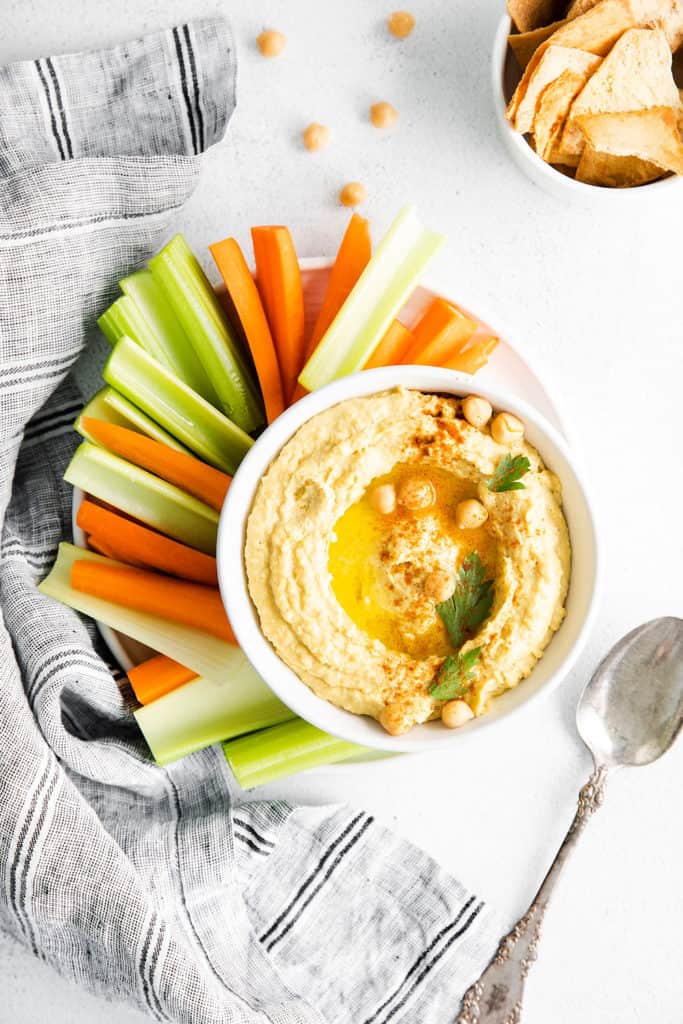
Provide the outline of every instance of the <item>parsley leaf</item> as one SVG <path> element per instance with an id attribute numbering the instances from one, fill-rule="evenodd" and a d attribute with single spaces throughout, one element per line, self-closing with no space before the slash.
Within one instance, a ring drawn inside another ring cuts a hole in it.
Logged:
<path id="1" fill-rule="evenodd" d="M 525 489 L 525 485 L 518 481 L 530 468 L 530 460 L 525 456 L 518 455 L 513 457 L 508 453 L 500 459 L 493 476 L 486 481 L 489 491 L 499 492 Z"/>
<path id="2" fill-rule="evenodd" d="M 430 687 L 429 692 L 434 699 L 447 701 L 455 698 L 464 696 L 468 690 L 467 683 L 472 681 L 475 677 L 475 669 L 481 653 L 480 648 L 474 648 L 464 653 L 447 656 L 437 673 L 434 681 Z"/>
<path id="3" fill-rule="evenodd" d="M 460 648 L 468 635 L 472 635 L 478 626 L 489 616 L 493 602 L 493 579 L 485 579 L 485 570 L 477 552 L 471 552 L 465 559 L 459 571 L 453 595 L 444 602 L 436 605 L 436 610 L 445 625 L 454 648 Z"/>

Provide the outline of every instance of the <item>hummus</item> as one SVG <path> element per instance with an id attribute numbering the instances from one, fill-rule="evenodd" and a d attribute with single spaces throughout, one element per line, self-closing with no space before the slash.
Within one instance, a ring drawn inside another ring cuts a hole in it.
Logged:
<path id="1" fill-rule="evenodd" d="M 444 703 L 428 692 L 447 655 L 456 653 L 425 581 L 437 569 L 455 575 L 474 550 L 493 583 L 493 603 L 488 616 L 465 641 L 460 653 L 479 647 L 478 662 L 464 698 L 476 716 L 486 711 L 491 700 L 527 677 L 563 619 L 570 564 L 570 549 L 558 478 L 544 467 L 538 452 L 524 440 L 505 446 L 459 417 L 460 403 L 454 398 L 400 389 L 342 402 L 312 418 L 285 445 L 261 480 L 247 523 L 245 557 L 250 592 L 265 635 L 279 655 L 316 694 L 353 713 L 391 720 L 394 733 L 439 716 Z M 380 484 L 393 483 L 400 495 L 402 482 L 419 479 L 434 487 L 432 506 L 414 512 L 398 504 L 387 515 L 375 510 L 369 496 Z M 527 456 L 531 466 L 523 479 L 524 489 L 493 493 L 486 484 L 505 454 Z M 453 512 L 458 502 L 476 497 L 489 514 L 485 522 L 471 529 L 457 528 Z"/>

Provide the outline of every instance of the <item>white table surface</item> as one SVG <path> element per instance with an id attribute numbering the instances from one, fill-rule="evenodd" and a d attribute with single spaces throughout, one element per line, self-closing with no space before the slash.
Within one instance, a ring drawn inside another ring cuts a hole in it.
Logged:
<path id="1" fill-rule="evenodd" d="M 286 222 L 302 255 L 333 253 L 348 215 L 335 202 L 340 184 L 359 178 L 370 190 L 366 209 L 377 236 L 405 200 L 416 200 L 427 223 L 448 233 L 451 245 L 436 270 L 450 274 L 464 295 L 477 296 L 515 327 L 528 355 L 561 399 L 583 451 L 603 518 L 606 585 L 599 621 L 576 671 L 556 693 L 462 752 L 399 760 L 361 769 L 329 769 L 268 787 L 266 793 L 308 802 L 347 801 L 361 804 L 422 847 L 498 907 L 509 924 L 526 908 L 564 833 L 591 762 L 574 729 L 575 697 L 600 656 L 627 629 L 658 614 L 683 614 L 680 451 L 683 369 L 681 328 L 683 188 L 660 210 L 634 205 L 632 214 L 567 208 L 528 182 L 510 162 L 496 133 L 489 84 L 489 52 L 503 0 L 410 0 L 418 21 L 413 37 L 402 44 L 388 39 L 382 20 L 393 5 L 363 1 L 226 0 L 219 6 L 231 15 L 241 61 L 239 106 L 225 142 L 208 154 L 201 183 L 178 225 L 198 248 L 230 233 L 246 244 L 252 223 Z M 683 744 L 655 765 L 614 776 L 606 804 L 584 838 L 546 922 L 540 958 L 528 982 L 524 1024 L 676 1024 L 680 1023 L 683 826 L 680 809 Z M 4 0 L 0 61 L 101 45 L 217 9 L 213 0 L 67 0 Z M 53 1024 L 140 1024 L 139 1013 L 87 996 L 0 936 L 1 1019 L 27 1024 L 46 1018 Z M 263 27 L 280 27 L 290 38 L 286 54 L 277 61 L 260 60 L 252 41 Z M 327 151 L 312 157 L 299 144 L 299 130 L 314 118 L 331 126 L 333 141 Z M 402 115 L 396 131 L 380 134 L 367 124 L 367 106 L 379 98 L 391 100 Z"/>

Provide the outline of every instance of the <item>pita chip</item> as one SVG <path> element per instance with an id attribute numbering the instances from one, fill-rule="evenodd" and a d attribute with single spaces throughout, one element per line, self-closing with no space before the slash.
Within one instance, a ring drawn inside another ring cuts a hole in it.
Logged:
<path id="1" fill-rule="evenodd" d="M 565 155 L 580 156 L 585 139 L 577 122 L 582 115 L 639 110 L 655 106 L 678 107 L 680 103 L 679 94 L 671 72 L 671 53 L 663 31 L 658 29 L 631 29 L 624 33 L 573 103 L 560 139 L 559 147 Z"/>
<path id="2" fill-rule="evenodd" d="M 633 157 L 657 165 L 661 170 L 683 175 L 683 144 L 679 133 L 677 111 L 668 107 L 656 107 L 643 110 L 630 111 L 618 114 L 609 113 L 581 117 L 578 122 L 587 144 L 595 152 L 617 157 Z"/>
<path id="3" fill-rule="evenodd" d="M 660 167 L 636 157 L 630 156 L 619 156 L 597 152 L 588 143 L 584 148 L 576 173 L 576 180 L 588 184 L 611 187 L 625 188 L 646 184 L 662 177 L 664 173 Z"/>
<path id="4" fill-rule="evenodd" d="M 524 70 L 539 46 L 553 35 L 558 28 L 566 23 L 563 21 L 559 21 L 538 29 L 524 33 L 510 34 L 508 42 L 520 67 Z"/>
<path id="5" fill-rule="evenodd" d="M 590 73 L 571 70 L 564 70 L 560 76 L 544 88 L 539 97 L 532 127 L 534 148 L 540 157 L 547 162 L 551 162 L 553 150 L 559 138 L 572 102 L 584 86 Z"/>
<path id="6" fill-rule="evenodd" d="M 514 116 L 510 121 L 517 131 L 524 133 L 531 131 L 536 111 L 537 102 L 542 91 L 566 70 L 576 71 L 588 78 L 601 62 L 600 58 L 576 49 L 550 45 L 544 52 L 529 80 L 525 94 L 517 106 Z"/>
<path id="7" fill-rule="evenodd" d="M 558 18 L 564 5 L 560 0 L 508 0 L 507 5 L 508 12 L 514 24 L 520 33 L 528 32 L 549 24 Z"/>
<path id="8" fill-rule="evenodd" d="M 600 0 L 595 7 L 573 20 L 562 23 L 549 39 L 541 43 L 531 57 L 506 112 L 506 116 L 514 125 L 514 118 L 518 107 L 526 93 L 529 81 L 549 45 L 555 45 L 578 49 L 599 56 L 605 56 L 622 34 L 628 29 L 639 23 L 639 18 L 634 6 L 640 0 Z"/>

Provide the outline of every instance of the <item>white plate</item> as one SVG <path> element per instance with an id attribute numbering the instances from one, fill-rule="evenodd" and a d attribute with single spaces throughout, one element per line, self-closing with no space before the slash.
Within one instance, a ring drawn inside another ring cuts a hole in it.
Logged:
<path id="1" fill-rule="evenodd" d="M 489 311 L 483 309 L 480 301 L 471 300 L 459 293 L 455 287 L 430 277 L 418 288 L 400 315 L 409 325 L 426 306 L 434 295 L 441 295 L 479 323 L 479 334 L 492 334 L 500 338 L 500 342 L 487 365 L 474 378 L 493 388 L 512 392 L 533 406 L 572 444 L 572 439 L 556 402 L 522 354 L 523 346 L 518 336 Z M 308 258 L 301 261 L 308 329 L 315 319 L 323 299 L 331 265 L 328 259 Z M 107 646 L 125 672 L 155 652 L 98 621 L 97 626 Z M 72 519 L 74 543 L 85 548 L 85 535 L 76 523 L 76 514 L 84 493 L 75 487 L 73 496 Z"/>

